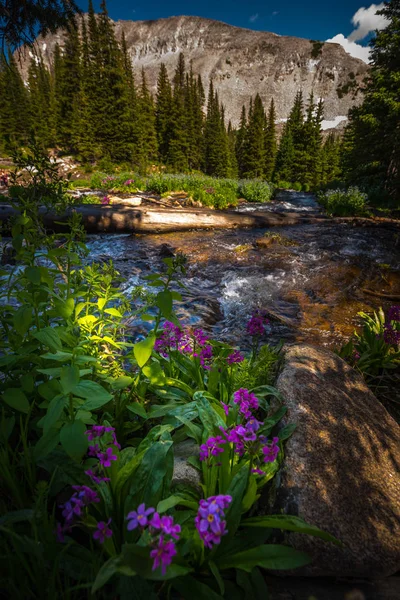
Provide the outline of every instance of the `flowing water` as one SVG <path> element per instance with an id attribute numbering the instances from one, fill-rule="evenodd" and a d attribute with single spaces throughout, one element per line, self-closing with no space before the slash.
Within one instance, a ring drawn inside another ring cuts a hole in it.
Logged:
<path id="1" fill-rule="evenodd" d="M 393 303 L 372 295 L 368 291 L 400 296 L 400 247 L 398 234 L 387 229 L 355 227 L 349 224 L 310 224 L 275 228 L 228 231 L 199 231 L 154 235 L 103 235 L 89 236 L 90 261 L 113 259 L 117 268 L 127 281 L 122 288 L 127 297 L 137 285 L 147 285 L 143 276 L 162 270 L 162 256 L 166 244 L 175 251 L 187 255 L 187 275 L 181 280 L 184 285 L 182 302 L 177 303 L 177 314 L 184 324 L 201 325 L 215 337 L 245 347 L 248 343 L 245 331 L 245 323 L 256 307 L 266 310 L 270 317 L 269 340 L 274 343 L 280 340 L 303 340 L 334 347 L 339 345 L 350 336 L 358 322 L 357 312 L 374 310 L 380 305 L 387 306 Z M 243 204 L 238 211 L 268 210 L 312 214 L 320 210 L 312 195 L 293 192 L 286 192 L 267 205 Z M 283 235 L 282 244 L 278 240 L 264 248 L 257 247 L 255 242 L 270 232 Z M 133 320 L 132 326 L 140 325 Z"/>

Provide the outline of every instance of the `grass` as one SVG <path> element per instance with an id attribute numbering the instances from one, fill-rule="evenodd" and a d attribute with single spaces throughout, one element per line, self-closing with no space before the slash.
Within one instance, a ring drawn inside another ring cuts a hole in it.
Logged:
<path id="1" fill-rule="evenodd" d="M 71 188 L 85 187 L 102 190 L 106 193 L 129 193 L 134 194 L 141 191 L 157 194 L 161 196 L 165 196 L 172 192 L 186 192 L 193 200 L 198 201 L 204 206 L 212 207 L 220 209 L 236 206 L 240 197 L 249 202 L 268 202 L 272 199 L 274 190 L 273 184 L 259 180 L 241 180 L 216 178 L 200 174 L 185 175 L 181 174 L 154 174 L 144 177 L 132 172 L 123 172 L 116 175 L 110 175 L 100 172 L 94 172 L 90 179 L 78 179 L 70 183 Z M 97 203 L 96 197 L 85 200 L 89 203 Z"/>

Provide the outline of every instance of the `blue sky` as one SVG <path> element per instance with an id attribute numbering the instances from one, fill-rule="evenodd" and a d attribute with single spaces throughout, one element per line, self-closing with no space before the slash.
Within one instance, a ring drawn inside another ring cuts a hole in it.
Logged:
<path id="1" fill-rule="evenodd" d="M 195 15 L 223 21 L 233 25 L 258 30 L 271 31 L 275 33 L 325 41 L 333 39 L 347 47 L 348 51 L 367 56 L 368 50 L 358 50 L 358 47 L 348 45 L 349 37 L 351 44 L 366 45 L 370 36 L 367 32 L 379 27 L 382 18 L 375 15 L 378 5 L 360 0 L 321 0 L 317 2 L 313 0 L 193 0 L 189 3 L 184 0 L 146 0 L 108 0 L 109 15 L 115 20 L 121 19 L 130 20 L 144 20 L 181 15 Z M 78 4 L 83 10 L 87 11 L 87 0 L 78 0 Z M 94 0 L 95 11 L 99 9 L 100 0 Z"/>

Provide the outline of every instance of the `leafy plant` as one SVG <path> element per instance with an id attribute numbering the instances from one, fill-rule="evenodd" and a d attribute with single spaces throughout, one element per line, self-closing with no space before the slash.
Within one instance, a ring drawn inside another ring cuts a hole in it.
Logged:
<path id="1" fill-rule="evenodd" d="M 356 187 L 351 187 L 346 190 L 338 189 L 332 189 L 318 193 L 318 198 L 320 202 L 325 208 L 328 214 L 336 216 L 349 216 L 361 214 L 365 211 L 365 204 L 368 196 Z"/>

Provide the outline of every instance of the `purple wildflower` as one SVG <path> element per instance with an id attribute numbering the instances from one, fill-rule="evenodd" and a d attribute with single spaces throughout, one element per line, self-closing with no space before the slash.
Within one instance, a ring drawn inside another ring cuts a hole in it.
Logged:
<path id="1" fill-rule="evenodd" d="M 153 558 L 153 562 L 152 571 L 156 570 L 160 565 L 162 570 L 162 575 L 165 575 L 167 566 L 168 566 L 172 563 L 172 559 L 177 553 L 176 548 L 174 542 L 169 540 L 165 542 L 162 534 L 158 541 L 157 547 L 150 552 L 150 557 Z"/>
<path id="2" fill-rule="evenodd" d="M 124 184 L 126 186 L 128 186 L 134 183 L 134 180 L 133 179 L 129 179 L 125 181 Z"/>
<path id="3" fill-rule="evenodd" d="M 77 486 L 71 486 L 75 491 L 74 497 L 75 495 L 79 500 L 83 502 L 85 506 L 92 503 L 97 503 L 101 501 L 97 493 L 97 491 L 93 490 L 87 486 L 83 485 L 83 486 Z"/>
<path id="4" fill-rule="evenodd" d="M 211 370 L 211 366 L 210 362 L 212 359 L 212 346 L 208 345 L 201 350 L 199 357 L 200 355 L 200 363 L 203 368 L 207 370 Z"/>
<path id="5" fill-rule="evenodd" d="M 266 332 L 265 325 L 269 323 L 269 320 L 262 311 L 255 311 L 246 326 L 246 330 L 249 335 L 253 337 L 261 336 Z"/>
<path id="6" fill-rule="evenodd" d="M 201 500 L 199 503 L 199 508 L 195 520 L 195 525 L 204 544 L 207 548 L 211 548 L 215 544 L 219 544 L 223 535 L 227 533 L 226 528 L 226 524 L 224 511 L 229 505 L 232 500 L 231 496 L 218 495 L 210 497 L 206 500 Z"/>
<path id="7" fill-rule="evenodd" d="M 389 345 L 400 345 L 400 331 L 398 331 L 394 328 L 392 324 L 388 323 L 386 325 L 385 323 L 384 333 L 383 335 L 385 343 Z"/>
<path id="8" fill-rule="evenodd" d="M 166 516 L 160 517 L 159 513 L 154 513 L 153 517 L 149 524 L 152 529 L 161 530 L 165 534 L 169 535 L 178 541 L 181 528 L 179 524 L 174 524 L 174 519 L 170 516 Z"/>
<path id="9" fill-rule="evenodd" d="M 230 408 L 229 405 L 228 405 L 221 401 L 221 403 L 220 401 L 222 407 L 224 411 L 226 416 L 228 416 Z"/>
<path id="10" fill-rule="evenodd" d="M 262 448 L 262 451 L 264 455 L 264 462 L 274 462 L 276 459 L 279 453 L 279 446 L 277 445 L 279 441 L 279 437 L 274 437 L 271 444 Z"/>
<path id="11" fill-rule="evenodd" d="M 67 523 L 71 523 L 75 517 L 80 517 L 82 513 L 82 509 L 84 508 L 84 502 L 73 495 L 70 500 L 60 506 L 63 508 L 62 515 Z"/>
<path id="12" fill-rule="evenodd" d="M 252 411 L 256 411 L 259 406 L 259 402 L 255 394 L 244 388 L 241 388 L 234 393 L 234 402 L 239 405 L 239 412 L 244 415 L 245 419 L 250 419 L 252 416 Z"/>
<path id="13" fill-rule="evenodd" d="M 98 455 L 100 451 L 100 446 L 97 444 L 88 447 L 88 456 L 97 458 Z"/>
<path id="14" fill-rule="evenodd" d="M 387 313 L 387 320 L 388 322 L 395 321 L 400 321 L 400 306 L 394 306 L 390 307 Z"/>
<path id="15" fill-rule="evenodd" d="M 103 205 L 108 205 L 112 202 L 111 201 L 110 197 L 106 195 L 102 198 L 101 203 Z"/>
<path id="16" fill-rule="evenodd" d="M 111 461 L 115 461 L 117 460 L 117 456 L 113 454 L 113 449 L 109 447 L 110 448 L 107 448 L 105 452 L 101 453 L 98 454 L 99 461 L 102 466 L 107 468 L 111 466 Z"/>
<path id="17" fill-rule="evenodd" d="M 254 468 L 250 471 L 254 474 L 259 475 L 264 475 L 265 473 L 261 469 L 257 468 Z"/>
<path id="18" fill-rule="evenodd" d="M 239 352 L 241 351 L 235 350 L 234 352 L 230 354 L 227 358 L 227 363 L 230 365 L 237 363 L 240 363 L 244 361 L 245 356 Z"/>
<path id="19" fill-rule="evenodd" d="M 88 470 L 84 473 L 89 477 L 90 477 L 93 482 L 97 484 L 99 484 L 103 482 L 109 482 L 110 480 L 111 479 L 107 477 L 103 477 L 96 475 L 96 473 L 92 470 Z"/>
<path id="20" fill-rule="evenodd" d="M 205 346 L 209 339 L 206 335 L 202 329 L 194 329 L 192 335 L 194 340 L 197 345 L 202 346 L 200 347 Z"/>
<path id="21" fill-rule="evenodd" d="M 104 543 L 106 537 L 108 538 L 112 537 L 112 531 L 110 527 L 109 526 L 111 522 L 111 518 L 109 518 L 107 522 L 105 522 L 101 521 L 97 523 L 97 529 L 93 534 L 93 538 L 98 541 L 102 544 Z"/>
<path id="22" fill-rule="evenodd" d="M 127 515 L 126 519 L 129 521 L 127 527 L 128 531 L 134 530 L 138 527 L 146 527 L 149 521 L 148 516 L 155 512 L 155 509 L 151 507 L 146 509 L 144 502 L 138 507 L 137 511 L 132 511 Z"/>
<path id="23" fill-rule="evenodd" d="M 221 444 L 225 444 L 227 442 L 220 436 L 215 437 L 210 437 L 205 444 L 200 445 L 200 455 L 199 457 L 201 461 L 207 460 L 212 456 L 217 456 L 225 451 L 221 446 Z"/>

